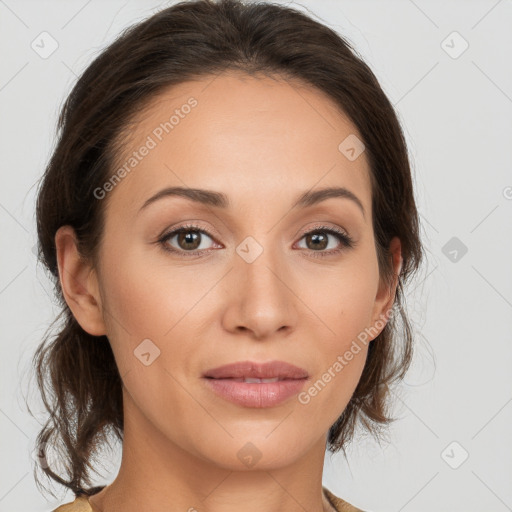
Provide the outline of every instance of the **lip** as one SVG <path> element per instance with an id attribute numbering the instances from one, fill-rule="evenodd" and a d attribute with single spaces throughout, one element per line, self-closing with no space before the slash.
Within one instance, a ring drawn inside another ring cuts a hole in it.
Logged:
<path id="1" fill-rule="evenodd" d="M 208 370 L 203 375 L 203 377 L 216 379 L 239 378 L 249 377 L 250 378 L 273 378 L 277 377 L 280 379 L 301 379 L 309 377 L 308 372 L 304 369 L 284 361 L 273 361 L 264 363 L 260 363 L 252 361 L 241 361 L 225 365 Z"/>
<path id="2" fill-rule="evenodd" d="M 246 407 L 259 408 L 274 407 L 300 392 L 309 378 L 307 371 L 301 368 L 283 361 L 274 361 L 267 363 L 259 363 L 248 361 L 243 361 L 226 365 L 209 370 L 203 374 L 203 380 L 210 390 L 228 401 Z M 255 379 L 263 379 L 278 378 L 276 382 L 247 383 L 242 381 L 245 377 Z"/>

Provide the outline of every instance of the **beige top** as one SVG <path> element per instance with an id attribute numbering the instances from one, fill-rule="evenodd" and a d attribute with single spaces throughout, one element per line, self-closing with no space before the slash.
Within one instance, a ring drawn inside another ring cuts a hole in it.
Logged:
<path id="1" fill-rule="evenodd" d="M 88 500 L 87 496 L 84 495 L 77 498 L 73 501 L 62 505 L 52 511 L 53 512 L 93 512 Z M 324 494 L 331 505 L 334 507 L 337 512 L 365 512 L 356 507 L 336 496 L 330 491 L 326 487 L 322 487 Z"/>

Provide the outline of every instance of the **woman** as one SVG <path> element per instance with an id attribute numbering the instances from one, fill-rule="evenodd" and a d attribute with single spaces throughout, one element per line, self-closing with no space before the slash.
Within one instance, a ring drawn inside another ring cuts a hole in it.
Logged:
<path id="1" fill-rule="evenodd" d="M 321 485 L 325 450 L 344 451 L 359 424 L 376 436 L 388 418 L 389 385 L 403 377 L 411 359 L 412 334 L 402 304 L 403 284 L 418 268 L 423 255 L 406 145 L 396 114 L 370 69 L 341 36 L 298 11 L 278 5 L 202 0 L 174 4 L 127 30 L 86 69 L 66 101 L 59 120 L 60 137 L 39 189 L 37 212 L 40 257 L 54 277 L 64 320 L 52 342 L 44 341 L 35 356 L 39 386 L 50 418 L 36 440 L 45 474 L 72 491 L 77 498 L 57 511 L 223 510 L 310 511 L 359 510 Z M 90 486 L 94 456 L 111 434 L 122 440 L 122 461 L 117 478 L 108 486 Z M 49 452 L 55 447 L 64 469 L 51 466 Z M 400 314 L 403 328 L 399 332 L 394 313 Z"/>

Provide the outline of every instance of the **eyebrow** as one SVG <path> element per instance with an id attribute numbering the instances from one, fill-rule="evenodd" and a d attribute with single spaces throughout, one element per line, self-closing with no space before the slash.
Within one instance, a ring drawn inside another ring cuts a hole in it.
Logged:
<path id="1" fill-rule="evenodd" d="M 144 202 L 139 211 L 139 212 L 151 204 L 161 199 L 174 196 L 183 197 L 195 202 L 218 208 L 227 209 L 230 205 L 229 198 L 223 193 L 204 189 L 180 187 L 168 187 L 159 191 Z M 291 208 L 305 208 L 310 207 L 330 198 L 339 198 L 348 199 L 355 203 L 361 211 L 364 217 L 366 216 L 364 206 L 358 197 L 352 192 L 344 187 L 328 187 L 302 193 L 293 204 Z"/>

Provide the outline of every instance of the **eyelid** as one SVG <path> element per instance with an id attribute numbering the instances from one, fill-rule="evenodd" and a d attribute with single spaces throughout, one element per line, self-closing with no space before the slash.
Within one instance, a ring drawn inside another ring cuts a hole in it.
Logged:
<path id="1" fill-rule="evenodd" d="M 203 225 L 202 221 L 191 219 L 193 220 L 184 221 L 184 223 L 178 223 L 172 226 L 167 228 L 159 235 L 159 239 L 163 238 L 178 231 L 185 229 L 199 231 L 207 235 L 212 238 L 216 237 L 220 239 L 220 235 L 214 228 L 207 226 Z"/>
<path id="2" fill-rule="evenodd" d="M 353 237 L 348 233 L 348 231 L 336 225 L 329 226 L 321 222 L 300 231 L 299 242 L 305 236 L 317 232 L 326 232 L 337 238 L 341 245 L 341 248 L 336 249 L 332 249 L 328 251 L 316 251 L 312 250 L 306 251 L 314 257 L 320 258 L 332 256 L 335 256 L 350 249 L 354 249 L 357 245 L 357 243 Z"/>
<path id="3" fill-rule="evenodd" d="M 305 228 L 303 228 L 299 231 L 297 236 L 303 236 L 317 230 L 332 230 L 344 235 L 348 237 L 350 236 L 347 230 L 336 225 L 329 225 L 328 221 L 325 222 L 319 221 Z"/>
<path id="4" fill-rule="evenodd" d="M 318 251 L 302 249 L 299 252 L 307 252 L 314 255 L 314 257 L 325 257 L 334 256 L 356 246 L 356 242 L 349 234 L 346 230 L 335 225 L 330 226 L 323 222 L 317 222 L 317 223 L 299 231 L 298 237 L 298 241 L 302 240 L 306 235 L 318 232 L 326 232 L 336 237 L 341 245 L 341 248 L 324 251 Z M 156 242 L 161 244 L 164 250 L 171 253 L 190 256 L 201 256 L 215 249 L 204 249 L 192 251 L 187 251 L 168 247 L 167 241 L 183 231 L 196 231 L 209 237 L 217 244 L 223 245 L 215 239 L 215 236 L 210 233 L 208 229 L 194 222 L 202 222 L 193 220 L 177 226 L 166 229 Z"/>

